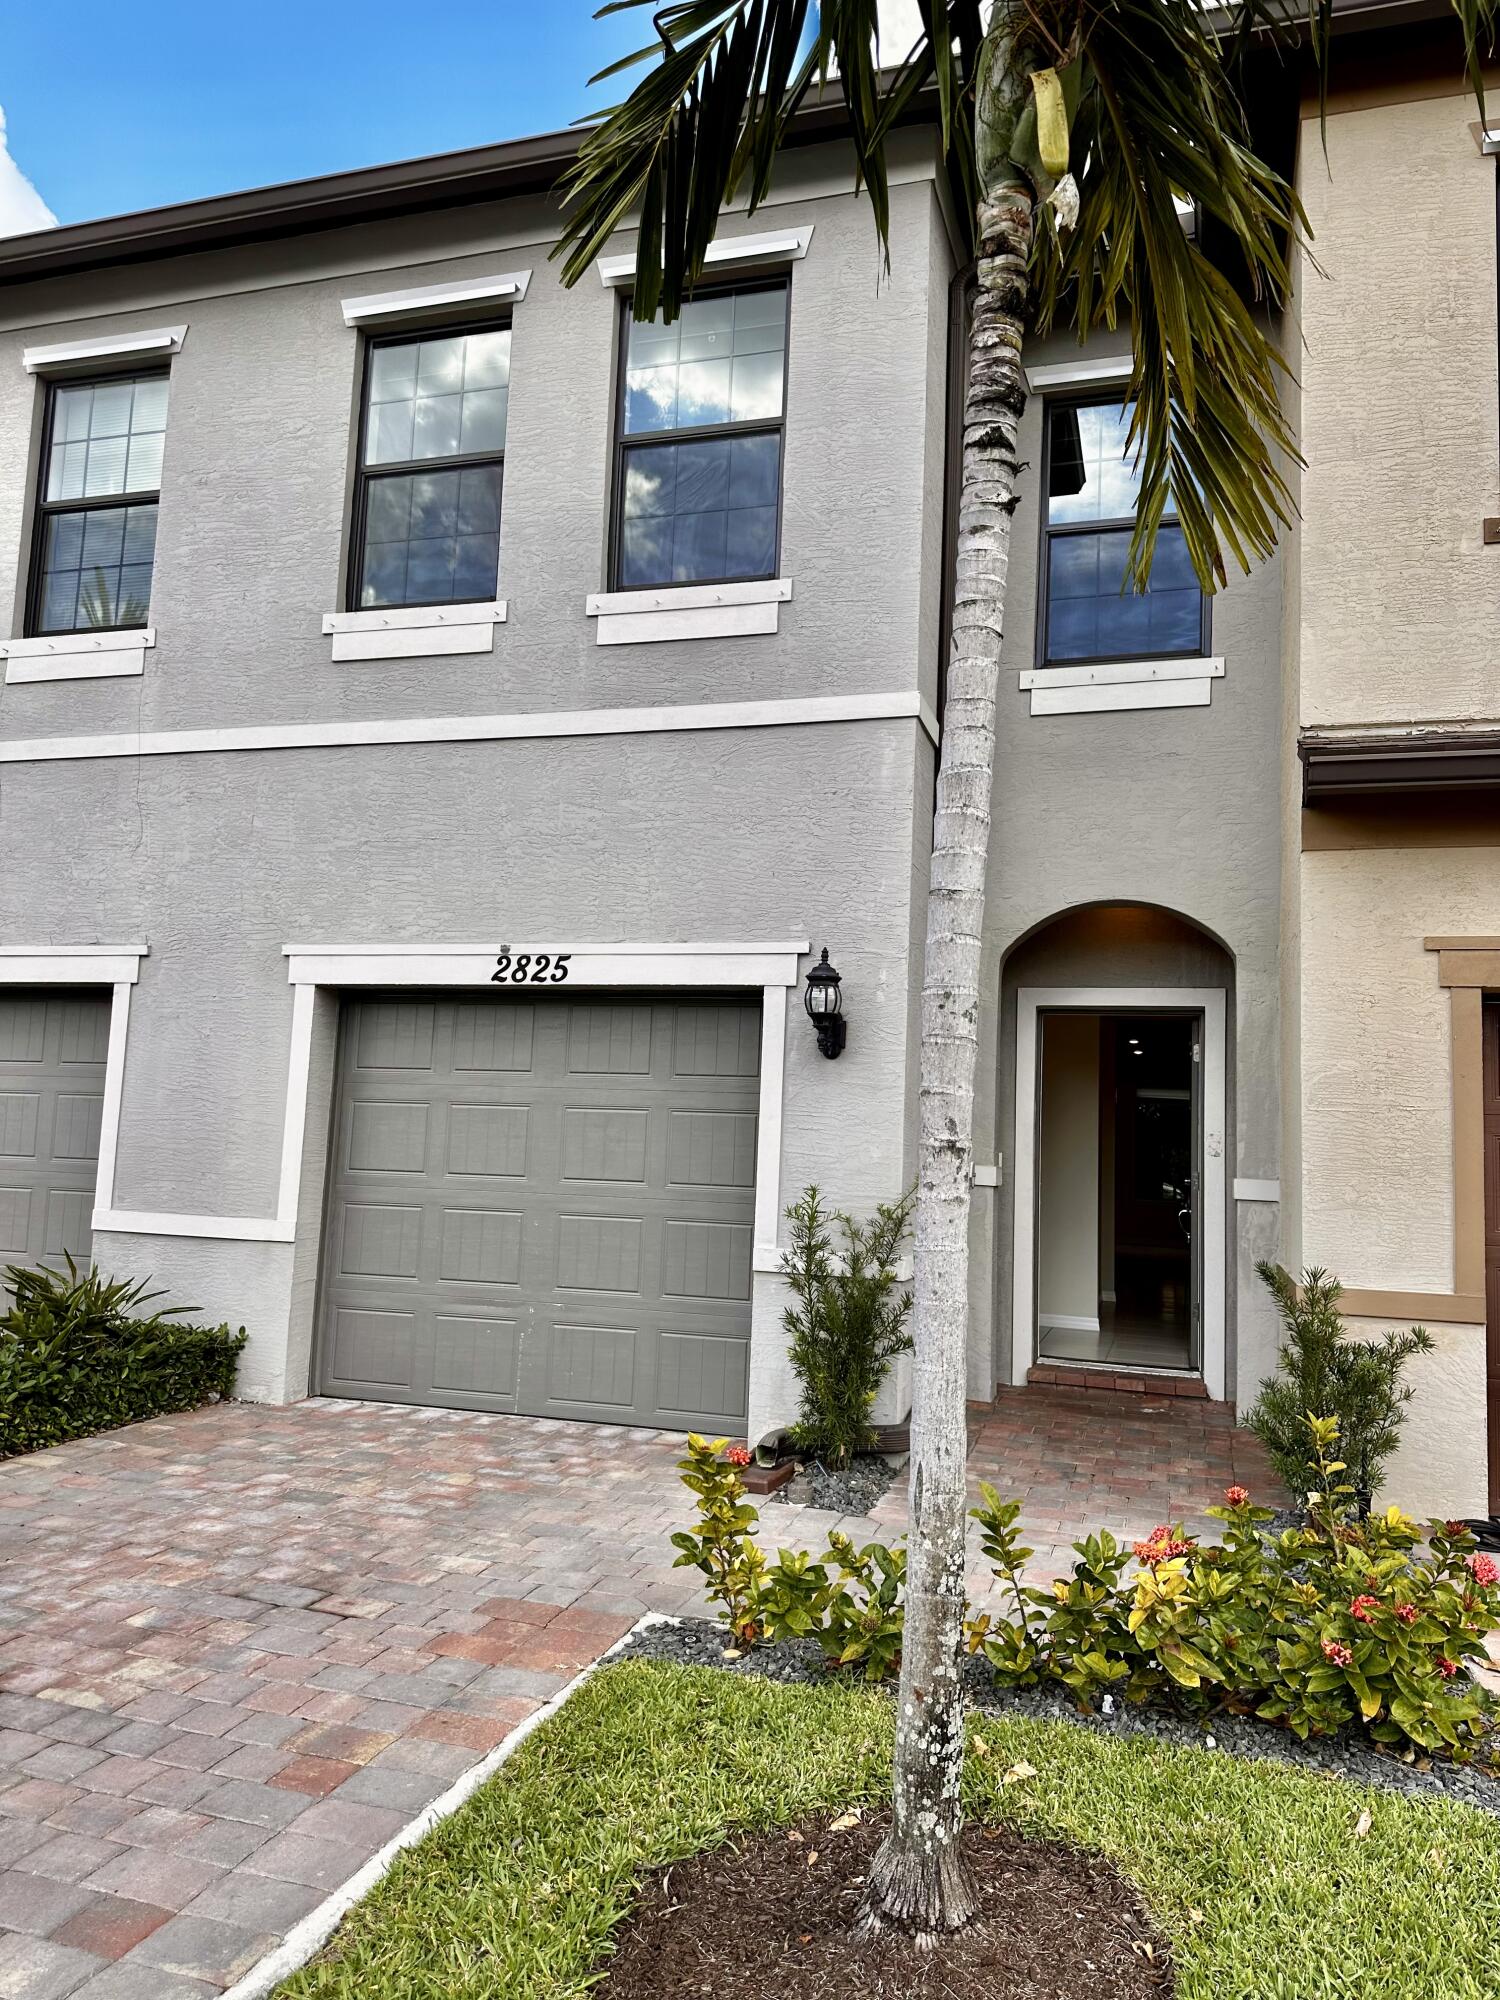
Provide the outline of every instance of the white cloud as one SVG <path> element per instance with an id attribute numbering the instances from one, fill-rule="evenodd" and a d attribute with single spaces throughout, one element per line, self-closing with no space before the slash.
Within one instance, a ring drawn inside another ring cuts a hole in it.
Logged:
<path id="1" fill-rule="evenodd" d="M 24 175 L 8 151 L 4 110 L 0 107 L 0 238 L 18 235 L 55 226 L 58 220 L 29 179 Z"/>

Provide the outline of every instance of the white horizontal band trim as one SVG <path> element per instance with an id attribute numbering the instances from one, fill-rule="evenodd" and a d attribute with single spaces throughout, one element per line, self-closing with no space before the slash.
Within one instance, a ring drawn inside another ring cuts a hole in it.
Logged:
<path id="1" fill-rule="evenodd" d="M 686 732 L 918 718 L 930 734 L 935 726 L 920 694 L 914 691 L 578 711 L 549 711 L 500 715 L 280 724 L 0 741 L 0 764 L 290 749 Z"/>
<path id="2" fill-rule="evenodd" d="M 1031 690 L 1030 713 L 1034 716 L 1124 711 L 1210 705 L 1213 679 L 1205 674 L 1191 679 L 1065 687 L 1036 686 Z"/>
<path id="3" fill-rule="evenodd" d="M 702 987 L 789 988 L 799 983 L 799 952 L 765 947 L 719 954 L 702 947 L 690 954 L 617 952 L 607 946 L 571 952 L 544 939 L 508 941 L 502 938 L 472 953 L 433 948 L 421 953 L 384 953 L 374 948 L 362 953 L 321 954 L 315 947 L 288 957 L 288 981 L 295 987 L 371 987 L 476 988 L 519 996 L 584 988 L 693 988 Z M 568 957 L 567 979 L 560 982 L 549 975 L 536 982 L 492 979 L 501 952 L 512 957 Z"/>
<path id="4" fill-rule="evenodd" d="M 1236 1201 L 1253 1202 L 1280 1202 L 1280 1179 L 1237 1178 L 1233 1179 L 1232 1188 L 1233 1196 Z"/>
<path id="5" fill-rule="evenodd" d="M 773 233 L 748 234 L 718 239 L 709 246 L 705 256 L 705 266 L 710 267 L 770 261 L 798 261 L 806 256 L 815 225 L 806 226 Z M 626 286 L 634 281 L 636 268 L 636 252 L 600 257 L 596 264 L 604 287 Z"/>
<path id="6" fill-rule="evenodd" d="M 295 1234 L 294 1227 L 271 1219 L 194 1216 L 167 1213 L 96 1209 L 91 1217 L 94 1232 L 112 1230 L 123 1233 L 249 1241 L 293 1242 Z"/>
<path id="7" fill-rule="evenodd" d="M 655 611 L 702 609 L 726 605 L 734 606 L 786 601 L 793 596 L 793 581 L 787 577 L 706 585 L 689 585 L 643 590 L 631 590 L 589 594 L 586 599 L 586 615 L 591 617 Z"/>
<path id="8" fill-rule="evenodd" d="M 1028 392 L 1035 393 L 1071 389 L 1128 381 L 1133 372 L 1134 363 L 1132 355 L 1106 356 L 1101 354 L 1068 362 L 1034 365 L 1025 369 Z"/>
<path id="9" fill-rule="evenodd" d="M 181 349 L 187 330 L 185 325 L 126 333 L 23 349 L 22 360 L 25 371 L 30 374 L 41 374 L 103 361 L 175 354 Z"/>
<path id="10" fill-rule="evenodd" d="M 739 954 L 778 954 L 807 955 L 811 949 L 809 940 L 730 942 L 618 942 L 573 944 L 555 941 L 536 947 L 553 953 L 598 955 L 605 954 L 622 957 L 679 955 L 684 957 L 719 956 Z M 492 953 L 502 948 L 489 940 L 456 942 L 452 944 L 416 943 L 284 945 L 283 956 L 290 958 L 306 956 L 328 957 L 470 955 Z"/>
<path id="11" fill-rule="evenodd" d="M 1022 670 L 1018 684 L 1024 689 L 1136 684 L 1146 682 L 1224 677 L 1225 663 L 1223 657 L 1193 657 L 1156 660 L 1108 662 Z"/>
<path id="12" fill-rule="evenodd" d="M 351 327 L 464 304 L 509 300 L 524 301 L 532 272 L 528 270 L 485 276 L 343 299 L 341 305 L 345 325 Z"/>
<path id="13" fill-rule="evenodd" d="M 38 658 L 56 654 L 122 651 L 156 646 L 155 629 L 149 628 L 47 635 L 38 637 L 0 640 L 0 655 L 15 660 Z"/>
<path id="14" fill-rule="evenodd" d="M 9 946 L 0 948 L 0 984 L 62 984 L 117 985 L 138 983 L 140 959 L 149 953 L 145 944 L 124 946 Z"/>
<path id="15" fill-rule="evenodd" d="M 48 657 L 32 659 L 12 659 L 7 663 L 4 678 L 6 685 L 117 677 L 140 677 L 144 672 L 145 647 L 137 646 L 129 650 L 98 653 L 57 653 Z"/>

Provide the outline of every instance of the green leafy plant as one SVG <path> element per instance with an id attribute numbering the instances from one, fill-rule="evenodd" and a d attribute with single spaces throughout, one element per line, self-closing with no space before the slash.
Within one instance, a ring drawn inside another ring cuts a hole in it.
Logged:
<path id="1" fill-rule="evenodd" d="M 1001 1684 L 1026 1687 L 1046 1678 L 1065 1684 L 1086 1705 L 1109 1691 L 1135 1702 L 1166 1703 L 1198 1715 L 1220 1707 L 1285 1726 L 1303 1739 L 1360 1726 L 1381 1743 L 1467 1757 L 1495 1705 L 1461 1669 L 1484 1655 L 1484 1636 L 1500 1624 L 1500 1564 L 1479 1551 L 1462 1523 L 1432 1523 L 1425 1535 L 1395 1506 L 1361 1520 L 1340 1450 L 1336 1418 L 1305 1420 L 1312 1476 L 1305 1522 L 1272 1538 L 1273 1509 L 1254 1507 L 1244 1487 L 1232 1486 L 1209 1514 L 1224 1523 L 1223 1543 L 1204 1546 L 1167 1524 L 1125 1551 L 1107 1533 L 1078 1543 L 1074 1570 L 1046 1590 L 1022 1586 L 1015 1506 L 986 1487 L 976 1515 L 987 1553 L 1017 1612 L 1013 1620 L 985 1615 L 968 1623 L 970 1651 L 984 1654 Z"/>
<path id="2" fill-rule="evenodd" d="M 135 1281 L 103 1279 L 95 1267 L 82 1274 L 69 1256 L 66 1272 L 8 1266 L 2 1279 L 13 1300 L 0 1322 L 0 1457 L 11 1456 L 231 1395 L 239 1356 L 246 1342 L 245 1330 L 182 1324 L 189 1307 L 143 1310 L 162 1295 Z"/>
<path id="3" fill-rule="evenodd" d="M 1285 1332 L 1278 1356 L 1279 1372 L 1267 1381 L 1245 1422 L 1265 1448 L 1278 1475 L 1292 1495 L 1305 1495 L 1317 1484 L 1317 1462 L 1307 1417 L 1336 1418 L 1354 1488 L 1370 1492 L 1379 1486 L 1382 1468 L 1397 1444 L 1405 1406 L 1414 1392 L 1402 1379 L 1406 1363 L 1415 1355 L 1433 1352 L 1434 1341 L 1421 1326 L 1368 1341 L 1349 1337 L 1338 1311 L 1341 1283 L 1322 1268 L 1307 1268 L 1298 1283 L 1282 1266 L 1264 1260 L 1256 1266 L 1276 1305 Z"/>
<path id="4" fill-rule="evenodd" d="M 851 1539 L 834 1530 L 828 1537 L 829 1557 L 838 1577 L 827 1589 L 824 1621 L 817 1635 L 831 1666 L 862 1669 L 865 1680 L 879 1681 L 899 1672 L 904 1617 L 905 1549 L 873 1543 L 857 1550 Z"/>
<path id="5" fill-rule="evenodd" d="M 790 1434 L 795 1449 L 831 1468 L 845 1468 L 856 1453 L 871 1449 L 876 1441 L 869 1414 L 892 1361 L 913 1344 L 906 1326 L 912 1303 L 910 1291 L 899 1287 L 895 1266 L 914 1208 L 915 1190 L 893 1203 L 878 1205 L 870 1222 L 862 1224 L 843 1212 L 826 1212 L 817 1186 L 810 1186 L 787 1211 L 791 1242 L 781 1267 L 796 1301 L 782 1315 L 789 1338 L 788 1358 L 800 1386 L 800 1417 Z M 835 1252 L 834 1229 L 842 1240 Z"/>
<path id="6" fill-rule="evenodd" d="M 745 1489 L 738 1468 L 724 1457 L 727 1439 L 710 1442 L 695 1433 L 689 1436 L 687 1455 L 677 1462 L 681 1481 L 697 1496 L 697 1529 L 675 1532 L 670 1539 L 679 1552 L 673 1567 L 693 1566 L 705 1576 L 709 1600 L 719 1606 L 736 1648 L 752 1646 L 760 1634 L 765 1557 L 752 1537 L 759 1511 L 745 1499 Z"/>

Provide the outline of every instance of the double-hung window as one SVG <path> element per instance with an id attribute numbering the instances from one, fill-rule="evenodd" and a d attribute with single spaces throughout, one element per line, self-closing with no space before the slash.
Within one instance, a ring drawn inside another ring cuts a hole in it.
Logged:
<path id="1" fill-rule="evenodd" d="M 1098 401 L 1049 403 L 1046 413 L 1045 486 L 1039 664 L 1049 666 L 1202 656 L 1208 649 L 1208 606 L 1191 565 L 1182 531 L 1170 504 L 1159 529 L 1148 590 L 1125 588 L 1126 560 L 1134 528 L 1140 483 L 1135 448 L 1127 444 L 1133 405 Z"/>
<path id="2" fill-rule="evenodd" d="M 367 352 L 350 603 L 354 610 L 492 600 L 497 588 L 501 497 L 510 377 L 510 329 L 502 328 L 373 340 Z"/>
<path id="3" fill-rule="evenodd" d="M 57 381 L 48 386 L 38 520 L 27 629 L 36 636 L 144 627 L 148 622 L 168 399 L 167 374 L 155 372 L 85 381 Z"/>
<path id="4" fill-rule="evenodd" d="M 671 324 L 627 320 L 618 423 L 613 583 L 620 589 L 772 578 L 778 569 L 782 450 L 789 286 L 786 280 L 696 294 Z"/>

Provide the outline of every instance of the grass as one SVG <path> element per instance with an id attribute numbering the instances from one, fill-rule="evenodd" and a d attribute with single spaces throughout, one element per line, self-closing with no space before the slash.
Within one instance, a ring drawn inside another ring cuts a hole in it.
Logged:
<path id="1" fill-rule="evenodd" d="M 599 1672 L 455 1817 L 406 1854 L 315 1962 L 278 1989 L 277 2000 L 563 2000 L 587 1994 L 641 1872 L 712 1845 L 735 1831 L 789 1824 L 812 1812 L 883 1800 L 889 1779 L 890 1701 L 851 1687 L 785 1687 L 704 1670 L 624 1662 Z M 1135 1739 L 1118 1742 L 1061 1724 L 983 1716 L 972 1726 L 967 1791 L 969 1813 L 1104 1851 L 1139 1885 L 1174 1944 L 1179 2000 L 1491 2000 L 1500 1989 L 1500 1822 L 1467 1806 L 1420 1802 L 1291 1769 Z M 1006 1785 L 1005 1772 L 1024 1760 L 1037 1775 Z"/>

